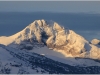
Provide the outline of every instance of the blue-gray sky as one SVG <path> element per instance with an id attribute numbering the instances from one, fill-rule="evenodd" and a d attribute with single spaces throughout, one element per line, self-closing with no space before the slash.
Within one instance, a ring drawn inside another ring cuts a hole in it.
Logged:
<path id="1" fill-rule="evenodd" d="M 7 12 L 12 12 L 10 11 L 17 12 L 15 11 L 20 12 L 30 12 L 43 11 L 58 12 L 81 12 L 96 13 L 100 13 L 100 1 L 0 1 L 0 11 L 2 12 L 6 11 Z"/>

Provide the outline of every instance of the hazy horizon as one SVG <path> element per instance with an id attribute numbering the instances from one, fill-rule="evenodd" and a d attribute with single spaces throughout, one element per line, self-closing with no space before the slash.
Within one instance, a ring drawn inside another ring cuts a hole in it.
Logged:
<path id="1" fill-rule="evenodd" d="M 99 6 L 100 8 L 100 1 L 0 1 L 0 12 L 40 12 L 38 11 L 42 12 L 40 11 L 45 12 L 57 12 L 61 13 L 59 12 L 68 13 L 100 13 Z"/>

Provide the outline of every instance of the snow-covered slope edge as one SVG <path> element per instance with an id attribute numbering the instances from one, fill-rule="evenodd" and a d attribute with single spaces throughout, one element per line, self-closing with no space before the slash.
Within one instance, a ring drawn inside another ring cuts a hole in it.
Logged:
<path id="1" fill-rule="evenodd" d="M 42 55 L 37 54 L 37 53 L 20 50 L 17 50 L 11 47 L 6 46 L 2 45 L 0 45 L 0 53 L 1 54 L 0 60 L 1 64 L 0 62 L 0 73 L 3 74 L 38 74 L 36 73 L 41 74 L 98 74 L 100 73 L 100 69 L 99 71 L 100 67 L 98 66 L 93 66 L 83 67 L 77 66 L 73 66 L 66 64 L 56 61 L 53 60 Z M 2 54 L 2 51 L 4 53 L 6 53 L 4 54 Z M 6 54 L 7 55 L 7 56 L 4 55 Z"/>
<path id="2" fill-rule="evenodd" d="M 6 46 L 0 45 L 0 74 L 41 74 L 43 70 L 45 74 L 49 74 L 47 73 L 49 72 L 45 71 L 39 67 L 35 68 L 37 67 L 31 68 L 31 64 L 30 66 L 29 64 L 27 61 L 19 60 L 23 58 L 18 59 L 20 58 L 16 58 L 19 56 L 15 55 L 17 56 L 12 56 L 12 54 L 14 53 L 10 54 L 12 53 L 6 50 Z M 9 49 L 13 52 L 13 48 L 12 50 L 11 48 Z M 17 50 L 14 52 L 17 53 Z"/>
<path id="3" fill-rule="evenodd" d="M 49 49 L 56 50 L 54 51 L 59 52 L 63 54 L 64 56 L 69 57 L 76 57 L 87 58 L 100 59 L 100 49 L 97 47 L 91 44 L 89 44 L 89 43 L 86 39 L 81 36 L 77 34 L 73 31 L 68 29 L 65 29 L 62 25 L 61 27 L 58 23 L 51 21 L 40 20 L 36 20 L 24 29 L 16 34 L 13 35 L 8 37 L 2 38 L 1 36 L 0 41 L 0 43 L 6 45 L 13 46 L 11 45 L 17 46 L 21 46 L 26 45 L 26 43 L 30 44 L 32 46 L 36 45 L 36 43 L 43 45 L 46 45 Z M 10 41 L 5 41 L 8 40 Z"/>

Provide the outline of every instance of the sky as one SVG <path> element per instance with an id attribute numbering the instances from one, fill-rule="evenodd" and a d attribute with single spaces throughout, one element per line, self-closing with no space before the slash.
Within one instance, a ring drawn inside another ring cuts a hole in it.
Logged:
<path id="1" fill-rule="evenodd" d="M 46 12 L 44 11 L 49 12 L 71 12 L 75 13 L 79 12 L 90 13 L 100 13 L 100 1 L 0 1 L 0 12 L 34 12 L 41 11 Z"/>

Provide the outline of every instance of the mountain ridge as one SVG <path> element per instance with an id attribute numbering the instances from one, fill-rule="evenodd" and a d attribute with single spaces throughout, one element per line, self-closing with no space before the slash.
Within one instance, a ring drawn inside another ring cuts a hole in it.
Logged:
<path id="1" fill-rule="evenodd" d="M 79 35 L 72 30 L 68 29 L 66 29 L 62 26 L 61 26 L 57 23 L 53 21 L 47 21 L 43 19 L 41 20 L 36 20 L 30 24 L 25 28 L 21 31 L 11 36 L 7 37 L 5 37 L 7 41 L 8 39 L 8 43 L 5 43 L 3 39 L 3 42 L 1 39 L 3 38 L 0 38 L 0 43 L 3 44 L 11 46 L 13 44 L 19 45 L 22 44 L 24 45 L 26 42 L 33 46 L 37 43 L 38 44 L 46 45 L 48 48 L 61 53 L 67 57 L 77 57 L 88 58 L 99 59 L 100 57 L 98 54 L 99 52 L 100 54 L 99 48 L 91 44 L 83 37 Z"/>

